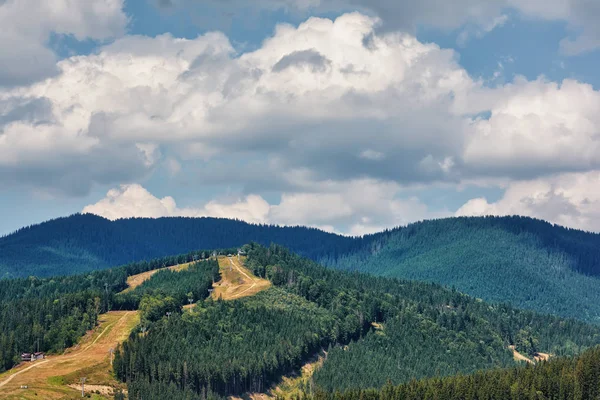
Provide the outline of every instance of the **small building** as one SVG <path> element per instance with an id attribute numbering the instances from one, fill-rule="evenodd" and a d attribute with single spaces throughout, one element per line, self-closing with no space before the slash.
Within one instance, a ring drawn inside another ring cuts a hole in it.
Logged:
<path id="1" fill-rule="evenodd" d="M 42 352 L 36 352 L 34 353 L 22 353 L 21 356 L 21 360 L 24 361 L 34 361 L 45 358 L 45 354 Z"/>

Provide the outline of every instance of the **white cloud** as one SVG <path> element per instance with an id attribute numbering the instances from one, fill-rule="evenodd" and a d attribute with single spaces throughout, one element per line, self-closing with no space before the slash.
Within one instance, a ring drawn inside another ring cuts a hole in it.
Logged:
<path id="1" fill-rule="evenodd" d="M 213 200 L 205 205 L 200 214 L 208 216 L 224 218 L 233 218 L 243 220 L 252 223 L 266 223 L 268 220 L 268 215 L 270 208 L 269 204 L 260 196 L 256 195 L 249 195 L 242 199 L 237 199 L 233 202 L 223 204 Z"/>
<path id="2" fill-rule="evenodd" d="M 457 43 L 461 46 L 465 46 L 469 40 L 473 37 L 480 39 L 497 28 L 504 26 L 509 19 L 508 15 L 503 14 L 493 18 L 489 21 L 483 24 L 473 26 L 469 26 L 464 29 L 460 33 L 457 38 Z"/>
<path id="3" fill-rule="evenodd" d="M 375 161 L 383 160 L 385 158 L 385 154 L 381 152 L 374 150 L 370 149 L 369 149 L 362 151 L 360 154 L 360 158 Z"/>
<path id="4" fill-rule="evenodd" d="M 361 235 L 423 219 L 448 216 L 449 212 L 432 212 L 415 197 L 404 199 L 397 198 L 400 188 L 395 184 L 370 181 L 356 181 L 351 183 L 323 182 L 328 192 L 320 193 L 310 193 L 282 194 L 279 204 L 270 204 L 259 195 L 249 195 L 244 197 L 210 201 L 201 207 L 179 208 L 172 197 L 157 198 L 139 184 L 123 185 L 117 189 L 110 190 L 105 198 L 84 208 L 82 212 L 97 214 L 113 220 L 121 218 L 138 217 L 166 217 L 179 216 L 198 217 L 205 216 L 227 218 L 235 218 L 252 223 L 266 223 L 286 225 L 304 225 L 316 227 L 331 232 L 345 231 L 352 235 Z"/>
<path id="5" fill-rule="evenodd" d="M 131 184 L 129 185 L 122 185 L 118 188 L 112 189 L 107 193 L 106 197 L 94 204 L 86 206 L 82 212 L 96 214 L 112 220 L 123 218 L 138 217 L 148 217 L 152 218 L 181 216 L 190 217 L 198 217 L 205 216 L 225 218 L 236 218 L 255 223 L 265 223 L 270 205 L 259 196 L 248 195 L 245 199 L 238 199 L 232 203 L 222 204 L 215 201 L 211 201 L 201 208 L 179 208 L 173 198 L 168 196 L 161 199 L 154 196 L 139 184 Z"/>
<path id="6" fill-rule="evenodd" d="M 167 216 L 184 216 L 186 211 L 177 209 L 175 201 L 172 197 L 168 196 L 161 199 L 155 197 L 140 185 L 133 184 L 131 185 L 122 185 L 117 189 L 111 189 L 107 194 L 105 198 L 94 204 L 86 206 L 83 210 L 84 213 L 90 213 L 102 216 L 112 220 L 123 218 L 136 217 L 148 217 L 155 218 Z"/>
<path id="7" fill-rule="evenodd" d="M 0 93 L 0 99 L 10 102 L 19 99 L 44 99 L 51 104 L 52 118 L 42 124 L 37 121 L 14 121 L 4 126 L 0 146 L 0 167 L 22 169 L 32 162 L 61 174 L 66 160 L 94 161 L 89 155 L 102 148 L 118 154 L 126 149 L 139 166 L 129 180 L 152 169 L 163 147 L 172 147 L 183 160 L 199 152 L 209 157 L 225 150 L 268 152 L 271 159 L 280 159 L 285 169 L 304 168 L 309 164 L 326 177 L 341 178 L 350 171 L 349 178 L 371 174 L 372 164 L 361 158 L 325 160 L 320 153 L 360 154 L 367 145 L 365 130 L 376 130 L 379 137 L 396 156 L 383 165 L 387 174 L 426 175 L 431 178 L 443 174 L 441 170 L 422 171 L 409 159 L 430 154 L 438 160 L 455 154 L 460 143 L 454 136 L 466 123 L 449 108 L 453 98 L 460 98 L 473 83 L 463 69 L 456 64 L 453 51 L 441 50 L 436 45 L 419 43 L 414 37 L 402 34 L 373 36 L 369 47 L 364 47 L 363 38 L 372 32 L 378 20 L 356 13 L 342 16 L 334 20 L 312 18 L 296 28 L 284 24 L 256 51 L 236 56 L 227 38 L 220 33 L 211 33 L 192 40 L 176 39 L 167 34 L 156 38 L 126 37 L 106 46 L 97 54 L 73 57 L 59 62 L 60 75 L 43 82 Z M 363 170 L 353 171 L 344 163 L 350 163 Z M 302 148 L 307 156 L 299 158 L 297 148 Z M 287 68 L 273 68 L 283 62 Z"/>
<path id="8" fill-rule="evenodd" d="M 255 51 L 237 54 L 224 34 L 212 33 L 190 40 L 164 35 L 152 38 L 129 35 L 101 48 L 97 54 L 72 57 L 58 63 L 59 75 L 39 83 L 0 91 L 0 183 L 20 184 L 84 195 L 92 185 L 138 182 L 160 164 L 184 175 L 187 162 L 203 161 L 201 179 L 225 182 L 241 175 L 247 192 L 260 194 L 261 184 L 283 194 L 279 204 L 267 206 L 256 198 L 212 203 L 197 210 L 184 210 L 195 215 L 238 215 L 249 220 L 349 228 L 345 231 L 362 232 L 433 216 L 417 199 L 400 198 L 402 185 L 444 182 L 457 184 L 466 180 L 537 178 L 557 173 L 600 169 L 599 126 L 600 92 L 587 85 L 569 79 L 560 84 L 543 80 L 530 81 L 520 78 L 507 85 L 490 88 L 471 78 L 457 62 L 455 52 L 421 42 L 407 33 L 378 33 L 379 19 L 353 12 L 332 20 L 313 17 L 296 27 L 284 24 Z M 117 193 L 104 202 L 114 215 L 127 215 L 128 207 L 117 207 L 127 196 Z M 183 213 L 178 207 L 170 211 L 160 199 L 149 207 L 159 213 Z M 491 118 L 472 118 L 489 111 Z M 254 160 L 250 171 L 243 157 Z"/>
<path id="9" fill-rule="evenodd" d="M 542 219 L 565 226 L 592 231 L 600 231 L 600 172 L 595 171 L 586 173 L 563 174 L 552 177 L 544 178 L 528 181 L 510 183 L 503 196 L 500 200 L 490 203 L 484 198 L 476 198 L 469 201 L 457 211 L 455 215 L 524 215 Z"/>
<path id="10" fill-rule="evenodd" d="M 600 93 L 591 86 L 566 79 L 561 85 L 541 79 L 531 82 L 520 79 L 494 92 L 490 119 L 479 119 L 472 124 L 469 137 L 464 153 L 464 161 L 470 168 L 513 176 L 534 176 L 554 171 L 566 171 L 594 169 L 600 167 Z"/>
<path id="11" fill-rule="evenodd" d="M 63 0 L 7 0 L 0 3 L 0 58 L 0 87 L 4 85 L 9 86 L 35 81 L 58 72 L 55 65 L 56 58 L 53 52 L 45 46 L 51 33 L 62 35 L 71 35 L 78 40 L 90 39 L 104 40 L 123 35 L 128 21 L 123 11 L 123 0 L 105 0 L 85 1 Z"/>

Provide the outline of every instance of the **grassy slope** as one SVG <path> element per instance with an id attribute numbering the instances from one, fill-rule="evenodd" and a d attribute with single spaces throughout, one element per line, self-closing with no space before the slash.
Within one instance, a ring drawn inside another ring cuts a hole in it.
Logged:
<path id="1" fill-rule="evenodd" d="M 212 294 L 212 299 L 233 300 L 254 295 L 259 292 L 267 289 L 272 285 L 269 281 L 255 276 L 243 265 L 245 258 L 238 260 L 237 257 L 219 257 L 218 260 L 221 277 L 221 281 L 217 282 L 212 286 L 214 290 Z"/>
<path id="2" fill-rule="evenodd" d="M 81 339 L 81 342 L 61 355 L 50 356 L 45 360 L 30 364 L 26 363 L 19 367 L 6 372 L 0 375 L 0 399 L 17 399 L 42 398 L 46 399 L 71 398 L 81 398 L 79 393 L 67 385 L 78 383 L 80 376 L 86 376 L 88 384 L 108 385 L 114 387 L 124 386 L 116 381 L 110 372 L 109 350 L 125 340 L 131 331 L 139 322 L 138 312 L 128 311 L 116 311 L 100 315 L 100 323 L 95 330 Z M 29 389 L 20 389 L 21 385 L 27 385 Z"/>

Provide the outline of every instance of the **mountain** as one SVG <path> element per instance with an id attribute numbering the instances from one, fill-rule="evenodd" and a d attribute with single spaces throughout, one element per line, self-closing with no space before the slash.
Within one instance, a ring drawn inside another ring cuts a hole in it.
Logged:
<path id="1" fill-rule="evenodd" d="M 202 249 L 227 248 L 240 246 L 251 241 L 267 245 L 271 243 L 281 244 L 305 256 L 317 259 L 324 255 L 348 252 L 355 243 L 353 239 L 306 227 L 285 227 L 250 224 L 237 220 L 210 218 L 136 218 L 113 221 L 91 214 L 77 214 L 21 229 L 0 239 L 0 278 L 36 276 L 40 277 L 72 274 L 101 269 L 136 261 L 147 260 Z"/>
<path id="2" fill-rule="evenodd" d="M 498 217 L 468 218 L 464 217 L 421 222 L 363 238 L 363 245 L 349 254 L 321 260 L 327 265 L 340 269 L 361 271 L 383 276 L 434 282 L 455 288 L 465 293 L 493 302 L 508 302 L 517 307 L 600 323 L 600 235 L 561 227 L 542 221 L 524 217 Z"/>
<path id="3" fill-rule="evenodd" d="M 0 277 L 48 276 L 71 274 L 201 249 L 237 247 L 252 241 L 265 245 L 276 243 L 330 267 L 346 270 L 366 272 L 377 275 L 434 282 L 491 302 L 507 302 L 517 307 L 600 323 L 600 235 L 561 227 L 542 221 L 524 217 L 500 217 L 454 218 L 426 221 L 359 238 L 345 237 L 310 228 L 255 225 L 235 220 L 208 218 L 139 218 L 110 221 L 97 216 L 77 214 L 22 229 L 0 239 Z"/>
<path id="4" fill-rule="evenodd" d="M 132 334 L 115 355 L 114 367 L 116 376 L 126 382 L 132 398 L 157 399 L 205 399 L 264 392 L 283 376 L 300 370 L 303 364 L 319 353 L 326 354 L 307 391 L 317 388 L 331 392 L 348 389 L 380 388 L 388 382 L 398 384 L 421 378 L 452 375 L 515 365 L 511 347 L 530 357 L 538 352 L 550 353 L 554 356 L 573 355 L 600 343 L 600 327 L 570 320 L 515 309 L 508 306 L 493 306 L 442 286 L 332 270 L 300 257 L 277 245 L 268 248 L 252 245 L 246 247 L 248 256 L 245 265 L 254 276 L 269 280 L 274 286 L 254 295 L 240 300 L 226 301 L 209 299 L 197 303 L 191 312 L 184 311 L 146 323 L 146 334 Z"/>
<path id="5" fill-rule="evenodd" d="M 305 398 L 314 394 L 383 387 L 387 383 L 396 385 L 420 379 L 515 367 L 515 351 L 523 358 L 551 354 L 550 358 L 571 357 L 600 344 L 600 325 L 515 309 L 511 306 L 490 304 L 436 284 L 387 278 L 327 268 L 277 245 L 263 246 L 254 243 L 243 247 L 248 257 L 210 257 L 212 250 L 199 251 L 65 277 L 0 279 L 0 372 L 21 363 L 20 353 L 38 349 L 54 354 L 45 361 L 53 365 L 65 360 L 64 349 L 96 336 L 89 329 L 104 333 L 110 325 L 115 348 L 112 372 L 104 346 L 89 351 L 100 358 L 84 358 L 51 381 L 37 381 L 36 390 L 61 390 L 66 384 L 76 384 L 85 372 L 88 384 L 127 385 L 130 398 L 159 399 L 223 399 L 229 396 L 268 391 L 285 376 L 316 369 L 314 376 L 293 383 L 295 392 Z M 24 392 L 18 387 L 28 374 L 42 373 L 22 364 L 0 378 L 1 398 Z M 320 361 L 306 366 L 320 354 Z M 267 283 L 256 288 L 257 281 Z M 17 374 L 19 382 L 10 381 Z"/>

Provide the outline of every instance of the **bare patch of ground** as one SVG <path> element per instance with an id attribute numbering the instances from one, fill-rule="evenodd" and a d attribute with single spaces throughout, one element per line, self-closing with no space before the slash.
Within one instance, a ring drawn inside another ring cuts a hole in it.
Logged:
<path id="1" fill-rule="evenodd" d="M 127 288 L 121 292 L 125 293 L 130 291 L 141 285 L 143 283 L 148 280 L 156 273 L 162 270 L 166 269 L 177 272 L 187 269 L 192 263 L 186 263 L 169 267 L 152 270 L 148 271 L 138 274 L 129 276 L 127 279 L 128 288 Z"/>
<path id="2" fill-rule="evenodd" d="M 95 393 L 100 394 L 104 396 L 114 396 L 115 388 L 111 386 L 101 385 L 92 385 L 84 384 L 84 393 Z M 81 384 L 70 384 L 66 386 L 81 392 Z"/>
<path id="3" fill-rule="evenodd" d="M 116 381 L 112 375 L 112 368 L 110 364 L 110 348 L 114 349 L 128 337 L 130 332 L 139 322 L 139 316 L 137 312 L 131 311 L 112 311 L 100 316 L 98 327 L 83 337 L 78 344 L 61 355 L 49 356 L 45 359 L 30 363 L 25 363 L 21 366 L 0 375 L 0 399 L 63 399 L 80 398 L 80 394 L 68 385 L 79 383 L 80 377 L 86 377 L 86 386 L 98 385 L 105 387 L 123 388 L 122 384 Z M 107 397 L 100 393 L 100 398 Z"/>
<path id="4" fill-rule="evenodd" d="M 544 361 L 548 361 L 552 355 L 550 354 L 538 352 L 534 355 L 534 360 L 537 362 Z"/>
<path id="5" fill-rule="evenodd" d="M 247 393 L 241 396 L 230 396 L 228 400 L 269 400 L 276 399 L 299 398 L 304 390 L 313 388 L 312 377 L 315 371 L 322 366 L 326 359 L 328 353 L 322 349 L 320 352 L 304 364 L 299 371 L 284 377 L 277 384 L 273 385 L 270 389 L 263 393 Z"/>
<path id="6" fill-rule="evenodd" d="M 221 280 L 213 285 L 212 299 L 232 300 L 250 296 L 267 289 L 271 286 L 271 282 L 267 280 L 254 276 L 251 271 L 244 266 L 245 257 L 240 257 L 240 260 L 236 257 L 228 257 L 220 256 L 218 259 L 221 276 Z"/>
<path id="7" fill-rule="evenodd" d="M 534 364 L 534 361 L 526 357 L 517 351 L 514 345 L 510 345 L 509 348 L 513 353 L 513 357 L 515 361 L 523 361 L 529 363 Z"/>

